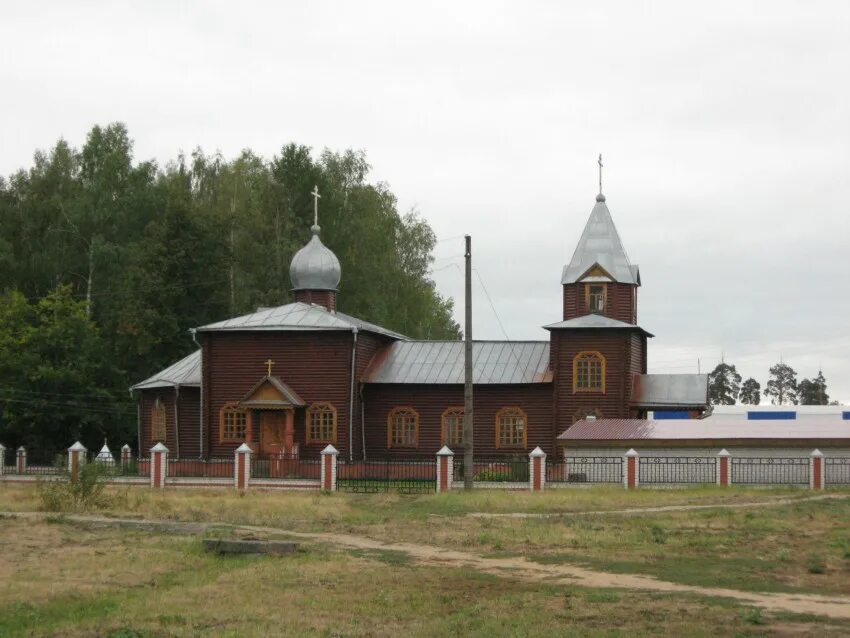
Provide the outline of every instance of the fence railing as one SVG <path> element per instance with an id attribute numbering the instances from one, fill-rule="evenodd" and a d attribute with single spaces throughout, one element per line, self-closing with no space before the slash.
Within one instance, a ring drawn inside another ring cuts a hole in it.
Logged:
<path id="1" fill-rule="evenodd" d="M 810 480 L 810 459 L 793 457 L 732 457 L 732 480 L 733 484 L 752 485 L 756 484 L 767 485 L 808 485 Z"/>
<path id="2" fill-rule="evenodd" d="M 491 482 L 500 483 L 529 482 L 530 466 L 528 457 L 509 457 L 498 459 L 475 458 L 473 466 L 473 478 L 475 482 Z M 454 481 L 462 481 L 464 476 L 464 462 L 462 457 L 455 457 L 453 471 Z"/>
<path id="3" fill-rule="evenodd" d="M 712 484 L 717 482 L 717 462 L 715 458 L 709 457 L 653 457 L 645 456 L 640 458 L 639 471 L 639 484 Z"/>
<path id="4" fill-rule="evenodd" d="M 575 457 L 569 456 L 560 461 L 547 462 L 546 466 L 547 474 L 546 483 L 623 483 L 623 460 L 621 456 L 613 457 Z"/>
<path id="5" fill-rule="evenodd" d="M 824 481 L 826 485 L 845 485 L 850 486 L 850 458 L 830 458 L 828 457 L 824 459 Z"/>
<path id="6" fill-rule="evenodd" d="M 302 459 L 294 455 L 284 454 L 251 455 L 251 477 L 262 479 L 320 479 L 321 470 L 319 459 Z"/>
<path id="7" fill-rule="evenodd" d="M 339 459 L 337 463 L 337 486 L 339 490 L 350 492 L 377 492 L 396 491 L 406 493 L 434 492 L 436 487 L 436 462 L 432 459 L 397 459 L 351 460 Z"/>
<path id="8" fill-rule="evenodd" d="M 168 461 L 168 477 L 195 478 L 232 478 L 234 474 L 234 461 L 233 457 L 218 458 L 215 457 L 207 459 L 173 459 Z"/>

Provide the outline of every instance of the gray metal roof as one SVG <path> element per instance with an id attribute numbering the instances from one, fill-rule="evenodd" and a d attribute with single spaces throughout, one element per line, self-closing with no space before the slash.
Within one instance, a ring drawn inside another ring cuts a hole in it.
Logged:
<path id="1" fill-rule="evenodd" d="M 641 407 L 702 407 L 708 405 L 708 374 L 640 374 L 634 376 L 632 388 L 632 404 Z"/>
<path id="2" fill-rule="evenodd" d="M 605 197 L 600 194 L 592 211 L 569 264 L 563 269 L 562 284 L 577 283 L 595 265 L 599 265 L 616 282 L 628 284 L 640 285 L 639 268 L 631 264 L 625 250 L 605 201 Z"/>
<path id="3" fill-rule="evenodd" d="M 407 339 L 404 335 L 339 312 L 331 312 L 322 306 L 300 302 L 296 302 L 273 308 L 264 308 L 250 314 L 202 326 L 197 331 L 298 331 L 341 330 L 350 331 L 355 328 L 399 339 Z"/>
<path id="4" fill-rule="evenodd" d="M 294 290 L 337 290 L 341 277 L 341 267 L 336 255 L 322 243 L 319 237 L 320 227 L 314 224 L 311 229 L 313 235 L 309 242 L 294 255 L 290 267 L 290 278 Z"/>
<path id="5" fill-rule="evenodd" d="M 589 314 L 543 326 L 546 330 L 557 329 L 628 329 L 640 331 L 651 337 L 653 335 L 637 325 L 627 323 L 599 314 Z"/>
<path id="6" fill-rule="evenodd" d="M 162 387 L 187 386 L 199 387 L 201 382 L 201 351 L 198 350 L 149 378 L 131 387 L 131 390 L 137 390 Z"/>
<path id="7" fill-rule="evenodd" d="M 363 381 L 369 383 L 414 384 L 464 384 L 464 343 L 460 341 L 401 341 L 393 344 L 375 357 L 363 377 Z M 549 342 L 474 341 L 473 346 L 473 384 L 524 384 L 548 382 L 553 380 L 549 368 Z"/>

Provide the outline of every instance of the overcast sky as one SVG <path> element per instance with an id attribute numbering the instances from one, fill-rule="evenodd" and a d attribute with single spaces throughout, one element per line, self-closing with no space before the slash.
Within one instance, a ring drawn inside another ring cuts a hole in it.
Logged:
<path id="1" fill-rule="evenodd" d="M 415 206 L 439 236 L 433 275 L 442 294 L 454 297 L 462 313 L 462 234 L 472 234 L 475 266 L 488 291 L 505 331 L 475 281 L 475 338 L 546 339 L 540 326 L 561 319 L 560 275 L 583 229 L 597 193 L 597 154 L 604 153 L 606 199 L 631 259 L 642 268 L 638 323 L 657 336 L 650 342 L 650 372 L 704 372 L 724 358 L 765 385 L 768 367 L 782 358 L 804 378 L 824 369 L 832 398 L 850 402 L 850 35 L 850 2 L 446 2 L 268 2 L 230 2 L 214 3 L 22 2 L 0 8 L 0 174 L 29 165 L 35 148 L 49 148 L 61 136 L 80 147 L 91 125 L 123 120 L 134 138 L 136 158 L 165 161 L 198 146 L 233 157 L 245 146 L 269 158 L 290 140 L 316 148 L 364 148 L 374 169 L 372 179 L 388 182 L 404 211 Z"/>

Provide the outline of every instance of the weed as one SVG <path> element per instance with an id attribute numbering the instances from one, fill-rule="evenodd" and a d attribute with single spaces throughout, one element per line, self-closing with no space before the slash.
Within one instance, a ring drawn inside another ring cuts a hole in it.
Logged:
<path id="1" fill-rule="evenodd" d="M 790 551 L 786 548 L 781 548 L 777 553 L 777 560 L 782 562 L 786 562 L 790 561 L 791 555 Z"/>
<path id="2" fill-rule="evenodd" d="M 667 539 L 667 534 L 665 530 L 661 527 L 657 525 L 653 525 L 650 529 L 651 534 L 653 542 L 658 544 L 662 544 L 666 543 Z"/>
<path id="3" fill-rule="evenodd" d="M 762 613 L 761 609 L 757 607 L 747 607 L 741 613 L 741 620 L 746 623 L 754 625 L 763 625 L 767 622 Z"/>
<path id="4" fill-rule="evenodd" d="M 809 572 L 813 574 L 822 574 L 826 572 L 826 563 L 822 556 L 814 555 L 810 555 L 807 560 L 807 568 Z"/>
<path id="5" fill-rule="evenodd" d="M 615 603 L 620 601 L 620 597 L 616 592 L 604 591 L 592 592 L 586 594 L 585 599 L 587 602 L 594 603 Z"/>
<path id="6" fill-rule="evenodd" d="M 83 511 L 108 505 L 107 500 L 103 493 L 106 486 L 106 471 L 103 465 L 96 463 L 85 463 L 79 468 L 76 482 L 70 482 L 70 477 L 66 472 L 64 479 L 49 481 L 39 481 L 37 488 L 43 510 L 52 512 Z"/>

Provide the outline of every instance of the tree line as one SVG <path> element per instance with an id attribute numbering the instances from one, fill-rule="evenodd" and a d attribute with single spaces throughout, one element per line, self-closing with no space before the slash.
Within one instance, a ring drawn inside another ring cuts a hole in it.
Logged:
<path id="1" fill-rule="evenodd" d="M 769 369 L 769 378 L 763 391 L 760 383 L 751 377 L 743 381 L 735 366 L 721 361 L 709 375 L 709 401 L 711 405 L 732 405 L 738 402 L 749 405 L 759 405 L 762 396 L 769 398 L 773 405 L 830 405 L 826 379 L 820 369 L 814 378 L 804 378 L 798 382 L 797 373 L 791 366 L 781 361 Z"/>
<path id="2" fill-rule="evenodd" d="M 32 165 L 0 180 L 0 439 L 7 447 L 63 445 L 78 437 L 90 448 L 105 437 L 117 442 L 135 441 L 135 407 L 126 388 L 192 351 L 191 327 L 292 301 L 288 269 L 293 254 L 309 240 L 313 212 L 310 191 L 319 186 L 322 241 L 333 249 L 342 264 L 339 309 L 415 338 L 456 339 L 461 332 L 452 318 L 452 301 L 439 295 L 429 274 L 436 238 L 428 223 L 414 212 L 399 213 L 396 197 L 386 184 L 371 180 L 365 151 L 313 152 L 310 147 L 289 143 L 269 160 L 245 149 L 233 160 L 197 149 L 189 155 L 180 154 L 163 165 L 134 159 L 132 141 L 123 123 L 93 127 L 80 150 L 61 139 L 49 150 L 35 152 Z"/>

